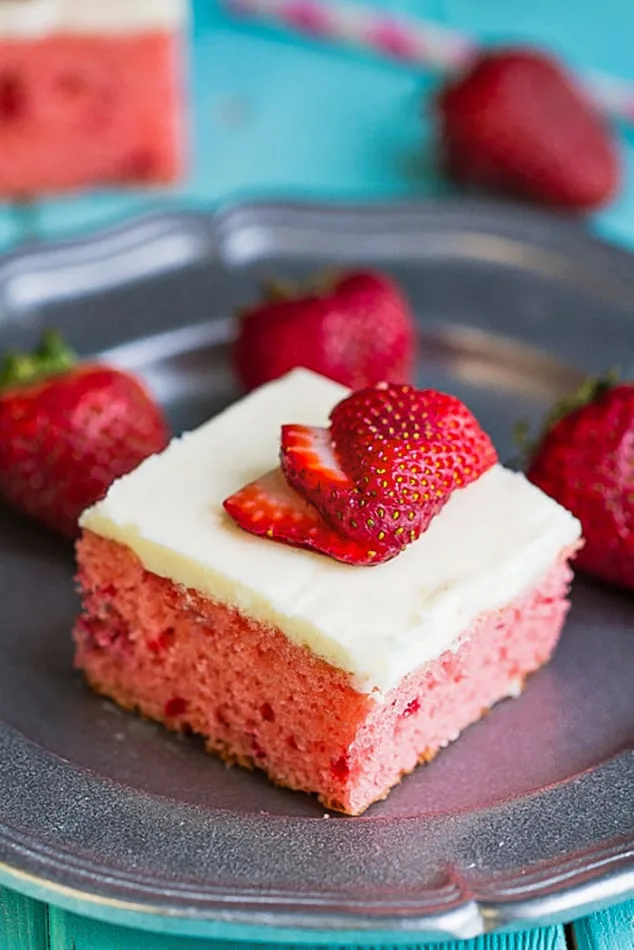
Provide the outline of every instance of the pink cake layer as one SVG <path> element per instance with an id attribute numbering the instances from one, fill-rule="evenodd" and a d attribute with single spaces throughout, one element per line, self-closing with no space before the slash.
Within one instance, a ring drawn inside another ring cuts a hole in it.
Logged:
<path id="1" fill-rule="evenodd" d="M 280 630 L 254 621 L 235 610 L 146 571 L 136 556 L 126 547 L 86 531 L 78 544 L 79 580 L 83 594 L 83 613 L 75 626 L 76 661 L 95 690 L 175 730 L 190 730 L 205 737 L 208 750 L 248 767 L 260 767 L 278 784 L 316 794 L 326 807 L 357 815 L 382 797 L 420 762 L 428 761 L 501 698 L 519 693 L 525 677 L 548 660 L 556 644 L 569 605 L 566 598 L 571 572 L 563 556 L 537 586 L 496 612 L 482 616 L 466 631 L 457 649 L 446 652 L 408 676 L 381 701 L 354 688 L 350 675 L 289 640 Z"/>
<path id="2" fill-rule="evenodd" d="M 38 194 L 103 184 L 169 182 L 180 176 L 182 161 L 182 134 L 181 45 L 177 34 L 160 31 L 126 35 L 61 35 L 32 40 L 0 40 L 0 195 L 25 198 Z"/>

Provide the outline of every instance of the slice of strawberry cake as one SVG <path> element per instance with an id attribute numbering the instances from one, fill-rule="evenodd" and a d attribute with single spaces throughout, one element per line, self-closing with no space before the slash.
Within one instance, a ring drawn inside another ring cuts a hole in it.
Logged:
<path id="1" fill-rule="evenodd" d="M 186 0 L 1 0 L 0 5 L 0 196 L 25 199 L 39 194 L 98 185 L 171 182 L 180 176 L 183 165 L 183 91 L 181 35 L 187 9 Z"/>
<path id="2" fill-rule="evenodd" d="M 77 557 L 84 610 L 74 629 L 77 664 L 97 691 L 170 727 L 204 735 L 209 750 L 248 767 L 262 768 L 275 783 L 316 794 L 326 806 L 354 815 L 364 811 L 418 764 L 429 760 L 501 698 L 519 695 L 526 677 L 550 658 L 566 615 L 570 557 L 580 543 L 580 526 L 573 516 L 520 475 L 499 465 L 491 442 L 462 402 L 431 390 L 383 384 L 350 395 L 342 387 L 308 371 L 298 370 L 256 391 L 114 483 L 105 499 L 84 513 Z"/>

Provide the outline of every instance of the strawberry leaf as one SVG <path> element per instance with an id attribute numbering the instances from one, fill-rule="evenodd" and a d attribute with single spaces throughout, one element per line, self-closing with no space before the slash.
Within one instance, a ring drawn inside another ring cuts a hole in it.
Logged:
<path id="1" fill-rule="evenodd" d="M 76 364 L 77 358 L 73 351 L 66 345 L 58 331 L 51 329 L 44 331 L 37 347 L 31 354 L 12 350 L 5 353 L 0 369 L 0 391 L 39 382 L 52 376 L 64 374 Z"/>

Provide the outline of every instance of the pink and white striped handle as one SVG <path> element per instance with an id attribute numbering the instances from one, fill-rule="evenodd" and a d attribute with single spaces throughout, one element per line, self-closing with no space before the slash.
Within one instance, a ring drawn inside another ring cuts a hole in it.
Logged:
<path id="1" fill-rule="evenodd" d="M 460 68 L 478 48 L 477 44 L 463 33 L 429 22 L 382 13 L 358 3 L 325 4 L 319 0 L 224 0 L 224 5 L 234 13 L 270 21 L 313 38 L 359 48 L 412 65 L 417 65 L 443 72 L 450 72 Z M 591 97 L 602 110 L 620 119 L 634 124 L 634 84 L 600 72 L 593 71 L 581 78 Z"/>

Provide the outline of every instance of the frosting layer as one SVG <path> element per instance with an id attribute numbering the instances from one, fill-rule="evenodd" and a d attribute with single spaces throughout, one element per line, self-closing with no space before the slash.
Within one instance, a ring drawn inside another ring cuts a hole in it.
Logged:
<path id="1" fill-rule="evenodd" d="M 477 615 L 500 607 L 540 580 L 561 551 L 579 541 L 581 527 L 573 516 L 520 475 L 497 465 L 468 487 L 455 492 L 423 536 L 392 561 L 371 568 L 344 565 L 326 557 L 245 534 L 224 512 L 221 502 L 241 486 L 277 466 L 281 425 L 289 422 L 324 425 L 332 408 L 347 392 L 342 387 L 308 371 L 300 370 L 259 389 L 195 431 L 174 440 L 163 454 L 149 458 L 132 473 L 114 483 L 105 499 L 83 514 L 82 527 L 127 545 L 150 571 L 232 605 L 257 620 L 278 626 L 289 638 L 350 673 L 358 690 L 386 692 L 408 673 L 452 646 Z"/>
<path id="2" fill-rule="evenodd" d="M 113 33 L 169 28 L 179 25 L 187 18 L 187 0 L 0 0 L 0 39 L 17 38 L 30 39 L 53 33 L 92 33 L 96 32 Z"/>

